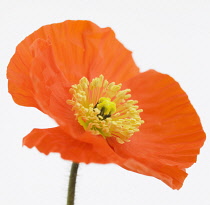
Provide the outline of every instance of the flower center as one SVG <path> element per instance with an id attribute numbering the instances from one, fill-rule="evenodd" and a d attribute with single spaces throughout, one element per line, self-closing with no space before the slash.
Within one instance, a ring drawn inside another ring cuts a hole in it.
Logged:
<path id="1" fill-rule="evenodd" d="M 74 106 L 71 108 L 75 111 L 75 115 L 80 125 L 86 130 L 90 132 L 95 135 L 102 135 L 105 139 L 108 137 L 115 137 L 118 143 L 122 143 L 131 141 L 129 139 L 135 132 L 139 131 L 139 126 L 145 122 L 140 118 L 140 114 L 143 110 L 136 105 L 139 102 L 135 100 L 127 100 L 132 96 L 127 92 L 130 92 L 130 89 L 120 90 L 122 85 L 121 84 L 115 85 L 115 82 L 110 83 L 106 80 L 105 80 L 103 75 L 98 76 L 100 77 L 94 78 L 90 83 L 86 77 L 80 78 L 79 84 L 73 85 L 70 91 L 73 95 L 72 99 L 67 101 L 68 104 Z"/>
<path id="2" fill-rule="evenodd" d="M 115 102 L 111 102 L 111 99 L 110 98 L 102 97 L 101 97 L 98 102 L 94 107 L 94 108 L 98 108 L 100 111 L 101 112 L 97 115 L 99 119 L 104 120 L 109 117 L 111 117 L 112 114 L 116 112 L 116 104 Z"/>

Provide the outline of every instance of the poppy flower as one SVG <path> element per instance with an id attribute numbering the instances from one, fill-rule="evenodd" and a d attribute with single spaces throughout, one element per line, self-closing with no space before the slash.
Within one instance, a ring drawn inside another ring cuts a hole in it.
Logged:
<path id="1" fill-rule="evenodd" d="M 161 180 L 173 189 L 180 189 L 187 174 L 184 170 L 194 164 L 205 139 L 205 135 L 198 116 L 185 93 L 174 79 L 168 75 L 151 70 L 141 72 L 132 59 L 132 54 L 116 39 L 113 31 L 109 28 L 101 28 L 89 21 L 67 21 L 42 27 L 27 37 L 17 46 L 16 51 L 9 64 L 7 74 L 9 91 L 16 103 L 23 106 L 35 107 L 55 120 L 59 126 L 53 128 L 41 129 L 33 129 L 23 140 L 23 144 L 30 148 L 35 147 L 41 152 L 47 155 L 51 152 L 59 152 L 62 158 L 76 162 L 108 164 L 106 163 L 114 163 L 128 170 L 142 174 L 155 177 Z"/>

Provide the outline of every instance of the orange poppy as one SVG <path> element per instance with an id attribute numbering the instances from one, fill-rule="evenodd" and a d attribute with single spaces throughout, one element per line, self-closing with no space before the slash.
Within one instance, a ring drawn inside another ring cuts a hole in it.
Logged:
<path id="1" fill-rule="evenodd" d="M 57 122 L 58 127 L 45 129 L 33 129 L 23 140 L 23 144 L 30 148 L 35 147 L 41 152 L 47 155 L 51 152 L 58 152 L 63 159 L 87 163 L 114 163 L 128 170 L 142 174 L 155 177 L 161 180 L 173 189 L 180 189 L 187 175 L 185 169 L 195 163 L 199 151 L 205 140 L 205 135 L 198 116 L 185 93 L 174 79 L 167 75 L 151 70 L 141 73 L 132 58 L 131 52 L 124 47 L 115 37 L 114 32 L 109 28 L 101 28 L 89 21 L 64 21 L 66 22 L 44 26 L 27 37 L 18 45 L 15 53 L 8 66 L 9 91 L 17 105 L 35 107 L 51 117 Z"/>

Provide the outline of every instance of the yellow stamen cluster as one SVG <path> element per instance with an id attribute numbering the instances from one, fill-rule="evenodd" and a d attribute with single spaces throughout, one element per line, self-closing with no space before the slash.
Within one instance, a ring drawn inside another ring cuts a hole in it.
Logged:
<path id="1" fill-rule="evenodd" d="M 143 110 L 136 105 L 139 102 L 135 100 L 127 100 L 132 96 L 127 92 L 130 92 L 130 89 L 120 90 L 122 85 L 121 84 L 115 85 L 115 82 L 110 83 L 106 80 L 105 80 L 103 75 L 98 76 L 100 77 L 95 78 L 89 83 L 88 79 L 84 77 L 80 79 L 79 84 L 73 85 L 70 91 L 73 95 L 73 97 L 71 100 L 67 100 L 67 103 L 73 106 L 72 108 L 75 112 L 75 116 L 76 116 L 80 125 L 84 127 L 84 129 L 90 132 L 95 135 L 101 135 L 105 138 L 110 137 L 115 137 L 118 143 L 122 143 L 131 141 L 129 139 L 135 132 L 139 131 L 139 127 L 144 121 L 140 119 L 140 114 Z"/>

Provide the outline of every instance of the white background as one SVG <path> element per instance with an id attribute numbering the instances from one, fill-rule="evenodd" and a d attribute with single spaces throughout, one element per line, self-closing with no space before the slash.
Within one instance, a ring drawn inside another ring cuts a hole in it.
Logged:
<path id="1" fill-rule="evenodd" d="M 62 0 L 10 0 L 6 1 L 0 0 L 0 133 L 0 205 L 65 205 L 69 171 L 71 162 L 62 160 L 58 154 L 43 155 L 36 150 L 22 147 L 22 138 L 34 128 L 46 128 L 55 126 L 54 121 L 37 110 L 16 105 L 7 91 L 6 68 L 10 58 L 14 54 L 16 45 L 28 35 L 43 25 L 63 21 L 67 19 L 85 19 L 93 21 L 101 27 L 111 27 L 115 32 L 118 39 L 129 49 L 133 52 L 133 56 L 138 66 L 144 71 L 152 68 L 172 76 L 177 80 L 188 94 L 190 99 L 200 116 L 206 133 L 210 133 L 210 72 L 210 0 L 128 0 Z M 187 171 L 189 175 L 182 189 L 178 191 L 171 189 L 159 180 L 127 171 L 116 165 L 103 165 L 93 164 L 80 166 L 76 194 L 76 205 L 184 205 L 210 205 L 210 142 L 208 138 L 198 158 L 198 162 Z"/>

